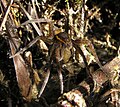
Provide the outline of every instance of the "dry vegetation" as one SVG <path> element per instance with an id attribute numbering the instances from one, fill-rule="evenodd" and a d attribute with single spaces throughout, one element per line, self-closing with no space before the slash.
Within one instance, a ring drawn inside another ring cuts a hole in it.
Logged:
<path id="1" fill-rule="evenodd" d="M 120 4 L 119 0 L 105 0 L 101 1 L 97 0 L 93 1 L 94 0 L 0 0 L 0 106 L 3 107 L 120 107 L 120 50 L 119 46 L 120 42 Z"/>

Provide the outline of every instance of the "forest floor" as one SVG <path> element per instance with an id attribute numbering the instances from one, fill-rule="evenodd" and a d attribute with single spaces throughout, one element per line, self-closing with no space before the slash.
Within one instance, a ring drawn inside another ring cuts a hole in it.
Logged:
<path id="1" fill-rule="evenodd" d="M 119 59 L 120 49 L 119 47 L 120 43 L 120 5 L 119 0 L 110 1 L 112 0 L 102 1 L 97 0 L 96 2 L 89 0 L 85 1 L 75 0 L 53 0 L 43 0 L 39 1 L 35 0 L 21 0 L 17 1 L 9 0 L 1 0 L 0 3 L 0 106 L 3 107 L 88 107 L 120 107 L 120 69 L 119 67 L 120 63 Z M 44 84 L 46 86 L 42 88 Z"/>

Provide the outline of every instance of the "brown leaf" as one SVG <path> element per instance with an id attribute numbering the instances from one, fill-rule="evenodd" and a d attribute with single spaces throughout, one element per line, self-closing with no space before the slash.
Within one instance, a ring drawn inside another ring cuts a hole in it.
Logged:
<path id="1" fill-rule="evenodd" d="M 30 101 L 32 97 L 31 96 L 32 92 L 31 94 L 31 89 L 32 89 L 31 87 L 32 83 L 31 85 L 30 73 L 30 69 L 31 71 L 30 66 L 29 68 L 20 54 L 19 54 L 14 57 L 13 58 L 14 65 L 16 74 L 16 76 L 19 88 L 22 95 L 26 100 Z M 10 48 L 11 50 L 11 54 L 14 55 L 18 49 L 19 49 L 20 45 L 19 37 L 16 31 L 14 30 L 12 20 L 10 20 L 9 16 L 8 19 L 10 21 L 6 22 L 6 28 L 9 39 Z"/>
<path id="2" fill-rule="evenodd" d="M 15 68 L 17 81 L 18 83 L 18 85 L 20 89 L 22 95 L 25 99 L 29 101 L 31 98 L 31 86 L 30 73 L 29 72 L 30 68 L 28 68 L 28 67 L 25 63 L 25 62 L 22 57 L 21 55 L 18 55 L 14 57 L 13 60 Z M 11 47 L 12 56 L 14 54 L 15 48 L 13 44 L 11 43 L 13 42 L 9 42 L 10 44 L 10 49 Z"/>

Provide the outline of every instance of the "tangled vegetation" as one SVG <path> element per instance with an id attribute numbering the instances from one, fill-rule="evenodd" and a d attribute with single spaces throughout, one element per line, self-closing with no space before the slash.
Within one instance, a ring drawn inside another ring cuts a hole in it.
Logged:
<path id="1" fill-rule="evenodd" d="M 119 46 L 120 42 L 120 4 L 119 0 L 108 0 L 104 1 L 94 0 L 96 1 L 90 0 L 1 0 L 0 3 L 0 106 L 3 107 L 71 107 L 120 107 L 120 50 Z"/>

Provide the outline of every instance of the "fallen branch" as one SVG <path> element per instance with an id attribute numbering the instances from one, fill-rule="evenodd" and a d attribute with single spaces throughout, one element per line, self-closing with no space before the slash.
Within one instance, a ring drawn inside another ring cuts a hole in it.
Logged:
<path id="1" fill-rule="evenodd" d="M 99 93 L 100 89 L 105 87 L 102 87 L 102 85 L 108 81 L 112 81 L 114 79 L 115 75 L 114 76 L 115 72 L 117 72 L 120 68 L 120 59 L 119 57 L 115 57 L 113 60 L 103 66 L 102 69 L 104 69 L 104 73 L 101 69 L 99 69 L 91 73 L 92 77 L 93 78 L 89 77 L 79 84 L 77 88 L 73 89 L 72 90 L 68 92 L 63 94 L 59 99 L 58 104 L 63 107 L 66 107 L 66 105 L 74 104 L 78 106 L 79 107 L 84 107 L 82 106 L 79 105 L 85 105 L 83 106 L 86 107 L 85 101 L 84 101 L 85 99 L 83 98 L 88 98 L 89 95 L 89 98 L 92 92 L 97 93 Z M 77 95 L 77 96 L 74 95 L 78 94 Z M 77 102 L 76 100 L 77 98 Z"/>

